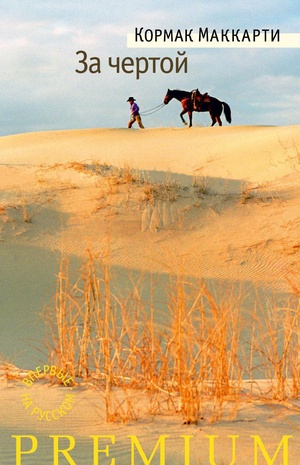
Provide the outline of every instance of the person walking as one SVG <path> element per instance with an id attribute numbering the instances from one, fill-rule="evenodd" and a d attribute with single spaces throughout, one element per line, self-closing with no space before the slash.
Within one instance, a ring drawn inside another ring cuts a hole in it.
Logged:
<path id="1" fill-rule="evenodd" d="M 133 97 L 129 97 L 127 101 L 128 102 L 130 103 L 130 107 L 131 117 L 130 121 L 128 123 L 128 128 L 131 128 L 134 122 L 136 121 L 141 129 L 144 129 L 144 127 L 142 123 L 141 117 L 139 113 L 139 107 Z"/>

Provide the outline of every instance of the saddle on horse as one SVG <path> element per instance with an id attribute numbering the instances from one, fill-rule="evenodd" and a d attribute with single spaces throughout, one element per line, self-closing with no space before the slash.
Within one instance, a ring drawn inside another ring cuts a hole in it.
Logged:
<path id="1" fill-rule="evenodd" d="M 210 102 L 210 98 L 207 92 L 203 94 L 201 94 L 198 88 L 196 89 L 194 89 L 191 93 L 191 98 L 193 105 L 193 110 L 196 111 L 203 111 L 207 110 L 203 108 L 203 104 L 205 103 L 209 103 Z"/>

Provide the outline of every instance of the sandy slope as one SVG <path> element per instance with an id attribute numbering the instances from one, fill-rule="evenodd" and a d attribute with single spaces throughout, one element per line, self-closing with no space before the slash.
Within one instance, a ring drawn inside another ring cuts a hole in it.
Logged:
<path id="1" fill-rule="evenodd" d="M 133 454 L 131 448 L 132 435 L 136 437 L 144 452 L 149 459 L 159 439 L 165 435 L 165 454 L 158 448 L 151 463 L 157 465 L 164 462 L 159 458 L 164 457 L 166 463 L 183 464 L 233 464 L 248 465 L 254 463 L 267 464 L 266 457 L 274 458 L 278 447 L 278 455 L 273 464 L 297 464 L 300 450 L 299 437 L 299 401 L 284 402 L 280 404 L 261 399 L 254 402 L 247 401 L 247 397 L 236 406 L 235 415 L 232 415 L 232 406 L 226 407 L 223 419 L 216 423 L 211 423 L 206 417 L 196 425 L 183 425 L 180 415 L 168 415 L 160 399 L 161 414 L 155 411 L 153 399 L 145 393 L 126 392 L 133 405 L 135 419 L 125 424 L 121 422 L 107 423 L 105 417 L 104 392 L 77 388 L 72 391 L 73 399 L 72 408 L 56 421 L 39 420 L 39 408 L 43 413 L 55 411 L 62 405 L 66 396 L 65 389 L 38 384 L 26 391 L 14 382 L 0 384 L 1 399 L 0 410 L 1 417 L 0 436 L 0 451 L 3 464 L 15 464 L 16 448 L 16 436 L 30 435 L 29 439 L 22 439 L 22 451 L 30 450 L 34 436 L 37 440 L 37 450 L 29 454 L 21 455 L 22 463 L 41 464 L 49 465 L 53 463 L 54 451 L 54 440 L 51 436 L 62 436 L 59 440 L 59 448 L 69 450 L 70 457 L 78 464 L 86 463 L 91 465 L 97 463 L 95 457 L 99 456 L 99 463 L 110 464 L 113 458 L 119 463 L 130 464 L 134 454 L 134 464 L 140 465 L 145 464 L 136 446 Z M 93 447 L 94 440 L 92 436 L 99 436 L 97 445 L 99 450 L 107 449 L 108 458 L 102 451 L 95 455 Z M 184 445 L 184 436 L 190 436 L 189 461 L 187 457 L 187 449 Z M 254 443 L 261 439 L 265 451 L 265 459 L 260 447 L 255 450 Z M 212 452 L 209 443 L 209 437 L 214 437 L 214 463 L 211 457 Z M 24 394 L 28 394 L 34 405 L 27 407 Z M 59 463 L 65 463 L 63 453 L 58 453 Z M 285 463 L 282 443 L 283 437 L 286 444 Z M 233 449 L 237 459 L 233 462 Z M 236 436 L 233 448 L 233 436 Z M 75 444 L 70 445 L 73 439 Z M 205 416 L 210 417 L 206 411 Z"/>
<path id="2" fill-rule="evenodd" d="M 46 362 L 46 350 L 39 342 L 43 324 L 37 320 L 44 305 L 50 305 L 61 258 L 68 257 L 76 270 L 90 247 L 95 256 L 105 257 L 109 245 L 109 258 L 113 276 L 121 289 L 126 287 L 129 276 L 142 272 L 145 282 L 150 278 L 160 284 L 170 275 L 183 274 L 188 280 L 204 278 L 217 286 L 221 282 L 239 282 L 254 289 L 258 285 L 276 292 L 290 291 L 290 282 L 299 284 L 300 222 L 299 208 L 300 196 L 300 127 L 239 127 L 136 130 L 110 129 L 44 132 L 4 137 L 0 138 L 0 174 L 1 182 L 0 215 L 1 341 L 0 352 L 15 363 L 35 367 L 38 361 Z M 16 405 L 11 425 L 15 426 L 27 416 L 18 407 L 20 391 L 3 387 L 2 419 L 11 401 Z M 255 412 L 255 428 L 265 434 L 265 428 L 276 426 L 277 410 L 275 415 L 259 417 Z M 296 428 L 293 405 L 290 423 L 279 424 L 272 442 Z M 252 425 L 244 429 L 244 424 L 254 419 L 246 408 L 242 415 L 242 433 L 248 437 L 253 431 Z M 236 434 L 236 424 L 233 429 L 224 422 L 216 434 Z M 152 434 L 163 434 L 155 423 L 147 427 Z M 192 434 L 202 435 L 202 430 L 194 427 Z M 94 432 L 98 427 L 96 418 L 91 425 Z M 31 345 L 39 345 L 40 353 L 33 350 Z M 186 433 L 174 428 L 174 435 Z M 248 458 L 251 454 L 251 445 L 248 440 Z M 32 430 L 39 430 L 39 425 L 35 423 Z M 207 426 L 208 435 L 215 430 Z M 282 418 L 287 418 L 286 412 L 282 411 Z M 197 455 L 197 463 L 203 463 Z"/>
<path id="3" fill-rule="evenodd" d="M 81 255 L 89 243 L 97 250 L 110 235 L 112 263 L 125 268 L 161 273 L 167 273 L 180 263 L 185 273 L 194 276 L 250 280 L 268 280 L 272 285 L 279 286 L 286 276 L 294 270 L 299 243 L 297 206 L 299 193 L 298 188 L 299 151 L 300 143 L 299 127 L 224 127 L 222 128 L 164 129 L 140 131 L 112 130 L 95 130 L 37 133 L 6 137 L 0 139 L 0 150 L 2 189 L 2 240 L 11 243 L 12 238 L 18 237 L 18 245 L 29 242 L 31 246 L 62 251 L 67 254 Z M 102 176 L 93 173 L 94 163 L 120 168 L 126 166 L 139 171 L 139 176 L 166 183 L 171 179 L 179 183 L 178 189 L 171 185 L 171 194 L 162 190 L 151 197 L 145 183 L 131 183 L 126 180 L 114 180 L 115 173 L 102 171 Z M 21 222 L 25 203 L 32 218 L 32 223 Z M 82 163 L 83 167 L 67 164 L 73 162 Z M 14 206 L 19 205 L 19 222 Z"/>
<path id="4" fill-rule="evenodd" d="M 164 171 L 186 175 L 201 174 L 208 176 L 239 180 L 244 179 L 259 182 L 265 182 L 287 174 L 299 150 L 299 127 L 258 127 L 254 126 L 240 127 L 226 127 L 178 129 L 165 128 L 157 129 L 148 129 L 144 131 L 121 129 L 102 129 L 42 132 L 3 137 L 0 144 L 1 156 L 1 163 L 24 164 L 35 165 L 74 161 L 86 162 L 96 160 L 114 165 L 121 165 L 125 162 L 137 169 Z"/>
<path id="5" fill-rule="evenodd" d="M 245 283 L 259 283 L 277 291 L 290 290 L 287 280 L 298 274 L 299 234 L 299 163 L 300 135 L 299 126 L 291 127 L 239 127 L 138 130 L 109 129 L 31 133 L 0 138 L 1 213 L 0 220 L 1 274 L 3 289 L 4 326 L 7 330 L 9 352 L 15 362 L 22 353 L 24 339 L 32 338 L 32 314 L 36 316 L 51 299 L 55 291 L 55 275 L 58 271 L 61 257 L 77 257 L 80 263 L 88 248 L 103 256 L 105 244 L 110 243 L 110 263 L 118 280 L 132 271 L 154 274 L 159 282 L 161 275 L 181 273 L 188 277 L 203 278 L 216 282 L 220 279 Z M 20 345 L 15 344 L 14 332 L 16 328 L 23 341 Z M 11 329 L 11 311 L 16 315 L 15 328 Z"/>

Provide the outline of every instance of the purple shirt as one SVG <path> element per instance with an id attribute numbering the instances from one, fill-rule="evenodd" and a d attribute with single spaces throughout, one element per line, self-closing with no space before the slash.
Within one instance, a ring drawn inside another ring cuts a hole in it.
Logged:
<path id="1" fill-rule="evenodd" d="M 130 109 L 132 116 L 135 116 L 139 114 L 139 106 L 134 102 L 130 105 Z"/>

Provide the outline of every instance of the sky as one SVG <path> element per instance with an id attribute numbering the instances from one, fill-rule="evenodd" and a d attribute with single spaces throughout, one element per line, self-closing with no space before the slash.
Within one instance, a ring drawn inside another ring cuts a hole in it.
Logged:
<path id="1" fill-rule="evenodd" d="M 189 49 L 181 46 L 178 50 L 186 52 L 188 63 L 188 73 L 146 73 L 137 81 L 135 74 L 116 73 L 115 69 L 108 66 L 108 57 L 127 57 L 177 57 L 177 49 L 159 48 L 135 49 L 127 48 L 127 33 L 134 32 L 134 28 L 155 29 L 195 29 L 207 27 L 211 30 L 257 28 L 280 29 L 280 33 L 300 33 L 300 4 L 294 0 L 244 0 L 197 0 L 141 0 L 137 2 L 85 0 L 0 0 L 1 117 L 0 136 L 35 131 L 105 127 L 114 128 L 126 128 L 130 116 L 127 98 L 134 95 L 142 112 L 161 104 L 168 88 L 190 90 L 197 88 L 228 103 L 232 110 L 232 125 L 281 125 L 300 124 L 300 49 Z M 179 102 L 173 101 L 156 113 L 142 118 L 145 127 L 182 127 L 179 116 L 182 107 Z M 89 57 L 99 57 L 101 64 L 101 73 L 76 73 L 75 69 L 82 69 L 77 53 L 83 49 Z M 210 126 L 209 113 L 196 113 L 194 117 L 194 125 Z"/>

